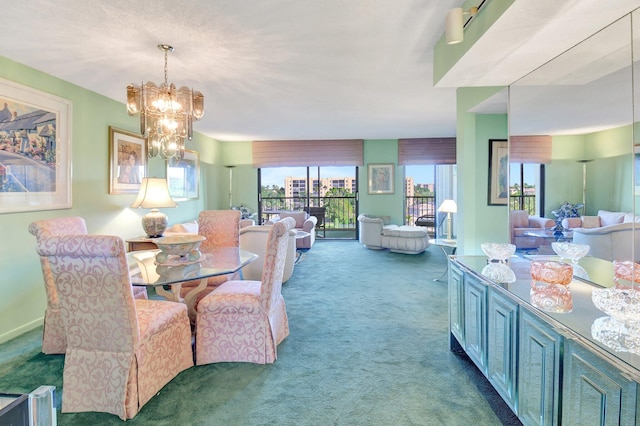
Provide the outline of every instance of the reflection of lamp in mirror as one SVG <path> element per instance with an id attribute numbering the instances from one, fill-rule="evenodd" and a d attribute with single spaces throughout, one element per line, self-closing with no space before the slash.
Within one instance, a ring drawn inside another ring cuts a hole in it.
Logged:
<path id="1" fill-rule="evenodd" d="M 443 201 L 443 202 L 438 209 L 438 212 L 442 212 L 447 213 L 447 238 L 444 240 L 447 242 L 453 242 L 452 235 L 452 219 L 451 214 L 457 212 L 457 206 L 454 200 L 447 199 Z"/>
<path id="2" fill-rule="evenodd" d="M 168 217 L 157 209 L 161 208 L 176 207 L 177 205 L 172 199 L 169 193 L 166 179 L 158 178 L 143 178 L 137 199 L 131 205 L 132 208 L 141 208 L 152 209 L 142 219 L 142 225 L 149 238 L 161 237 L 166 229 L 168 224 Z"/>
<path id="3" fill-rule="evenodd" d="M 583 170 L 583 197 L 582 201 L 583 207 L 583 215 L 586 215 L 586 181 L 587 171 L 586 167 L 588 163 L 593 161 L 593 159 L 584 159 L 580 160 L 576 160 L 577 162 L 582 164 Z"/>

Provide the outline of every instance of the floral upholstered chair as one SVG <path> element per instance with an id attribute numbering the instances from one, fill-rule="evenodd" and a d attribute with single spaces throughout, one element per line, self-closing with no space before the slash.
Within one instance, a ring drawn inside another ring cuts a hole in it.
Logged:
<path id="1" fill-rule="evenodd" d="M 43 335 L 42 352 L 46 354 L 61 354 L 65 353 L 66 347 L 66 338 L 65 331 L 60 312 L 59 304 L 56 287 L 51 274 L 48 261 L 46 257 L 41 257 L 40 260 L 44 281 L 47 300 L 47 306 L 45 313 Z M 37 241 L 51 236 L 74 235 L 87 235 L 87 230 L 85 220 L 81 217 L 61 217 L 36 221 L 29 225 L 29 232 L 36 237 Z M 148 294 L 145 287 L 133 287 L 134 297 L 142 299 L 146 299 Z"/>
<path id="2" fill-rule="evenodd" d="M 239 247 L 241 214 L 240 210 L 208 210 L 200 212 L 198 219 L 198 234 L 207 237 L 200 245 L 200 250 L 204 252 L 207 248 L 226 247 Z M 240 277 L 239 273 L 215 276 L 208 279 L 207 288 L 196 296 L 196 305 L 205 296 L 221 284 L 229 280 L 236 279 Z M 181 297 L 183 297 L 199 284 L 199 281 L 191 281 L 182 283 L 181 290 Z"/>
<path id="3" fill-rule="evenodd" d="M 199 365 L 218 362 L 248 362 L 260 364 L 273 363 L 277 358 L 277 345 L 288 336 L 289 332 L 285 303 L 281 293 L 283 275 L 290 230 L 295 226 L 295 219 L 285 218 L 273 225 L 268 237 L 261 281 L 229 281 L 221 285 L 201 300 L 197 308 L 196 331 L 196 363 Z"/>
<path id="4" fill-rule="evenodd" d="M 133 298 L 124 242 L 119 237 L 99 235 L 71 236 L 56 236 L 39 240 L 37 246 L 38 253 L 47 258 L 58 292 L 60 310 L 67 333 L 67 346 L 63 374 L 62 412 L 77 412 L 94 411 L 112 413 L 124 420 L 133 418 L 144 404 L 179 373 L 193 365 L 190 324 L 185 303 Z"/>

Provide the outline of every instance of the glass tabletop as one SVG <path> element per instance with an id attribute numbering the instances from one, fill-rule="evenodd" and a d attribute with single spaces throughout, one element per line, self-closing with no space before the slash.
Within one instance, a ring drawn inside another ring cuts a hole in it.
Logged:
<path id="1" fill-rule="evenodd" d="M 234 247 L 221 247 L 202 252 L 201 258 L 197 261 L 185 261 L 175 260 L 162 264 L 156 263 L 156 256 L 161 250 L 149 250 L 135 251 L 127 253 L 127 261 L 129 265 L 132 284 L 140 286 L 158 286 L 222 275 L 236 272 L 249 263 L 257 259 L 258 255 L 251 252 Z"/>

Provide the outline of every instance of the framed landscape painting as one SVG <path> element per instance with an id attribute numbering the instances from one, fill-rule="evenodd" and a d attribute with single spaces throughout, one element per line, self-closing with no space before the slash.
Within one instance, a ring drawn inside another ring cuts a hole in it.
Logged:
<path id="1" fill-rule="evenodd" d="M 176 201 L 198 199 L 199 197 L 199 178 L 200 174 L 199 167 L 199 154 L 195 151 L 185 150 L 183 158 L 171 158 L 167 159 L 167 183 L 171 197 Z"/>
<path id="2" fill-rule="evenodd" d="M 72 101 L 7 80 L 0 79 L 0 213 L 72 208 L 71 183 L 71 139 Z"/>
<path id="3" fill-rule="evenodd" d="M 507 140 L 489 140 L 489 162 L 488 205 L 507 205 L 509 196 L 508 177 L 509 164 L 508 161 L 508 145 Z"/>

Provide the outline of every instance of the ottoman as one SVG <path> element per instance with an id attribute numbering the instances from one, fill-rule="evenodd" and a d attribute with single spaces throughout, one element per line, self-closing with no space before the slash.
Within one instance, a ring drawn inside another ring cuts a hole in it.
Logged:
<path id="1" fill-rule="evenodd" d="M 418 254 L 423 252 L 429 245 L 429 235 L 426 228 L 414 226 L 397 226 L 395 227 L 385 227 L 382 231 L 381 246 L 388 249 L 393 252 L 408 254 Z"/>

